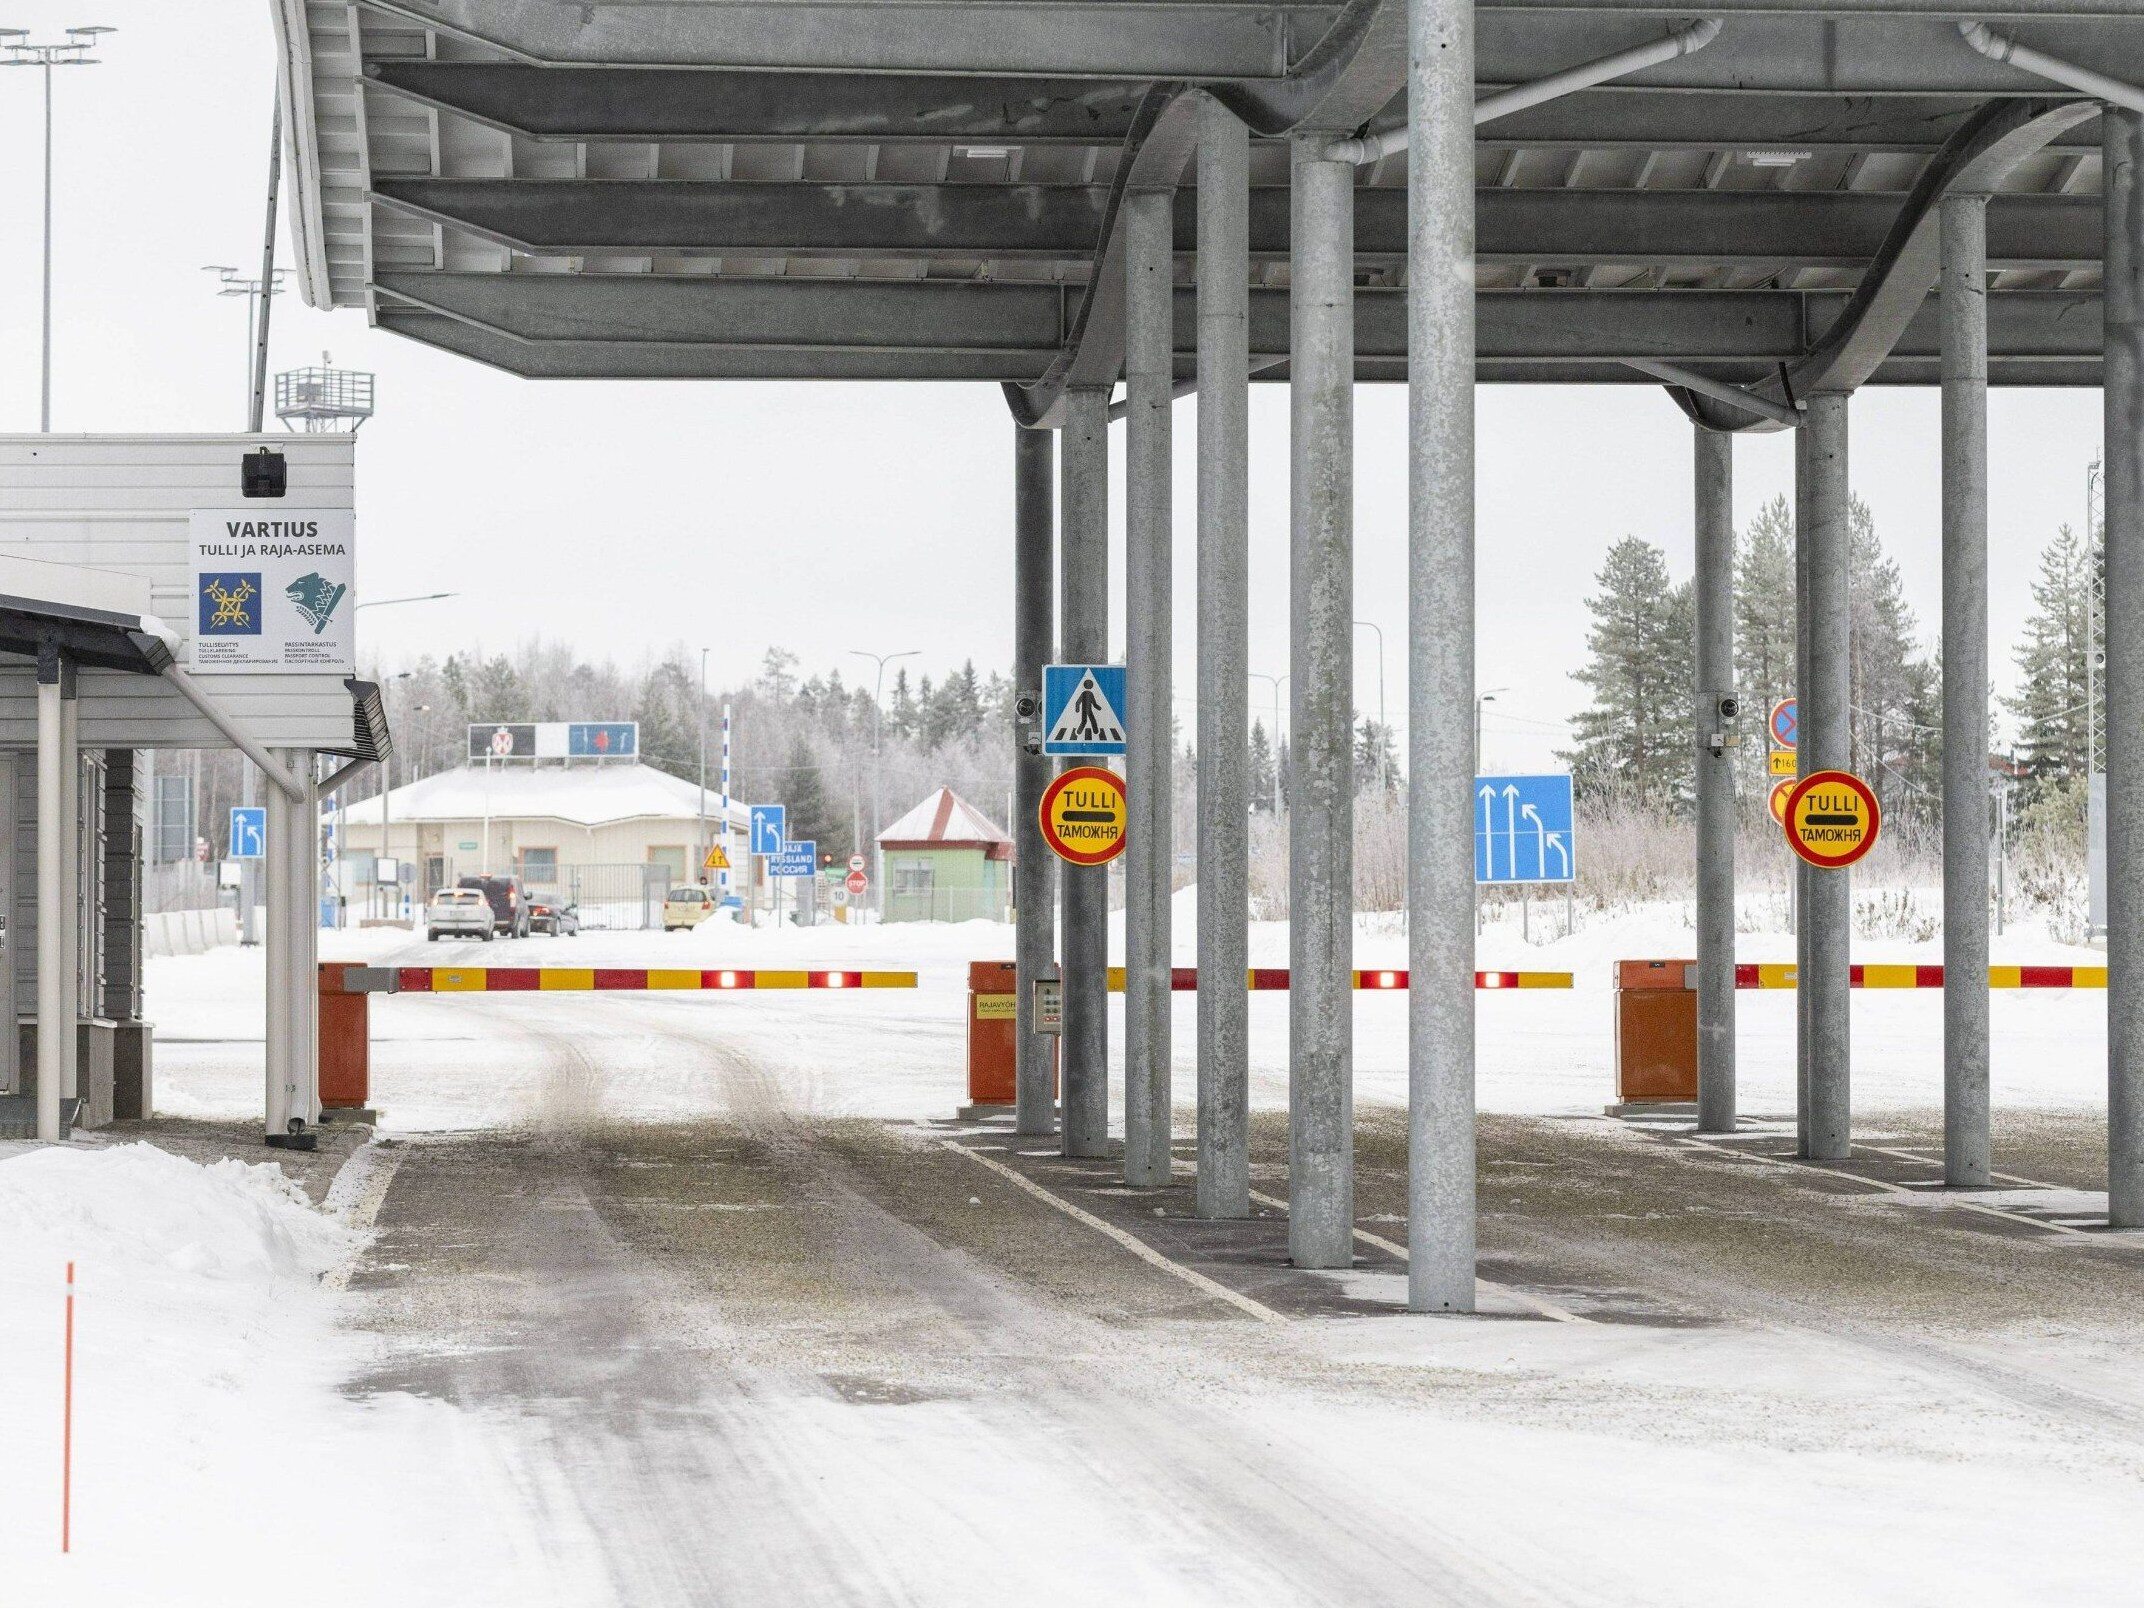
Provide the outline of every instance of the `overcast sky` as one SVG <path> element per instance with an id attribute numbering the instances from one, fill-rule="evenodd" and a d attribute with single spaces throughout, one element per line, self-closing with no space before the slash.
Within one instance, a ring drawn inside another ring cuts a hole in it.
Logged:
<path id="1" fill-rule="evenodd" d="M 568 640 L 586 656 L 636 663 L 672 644 L 710 647 L 717 681 L 747 677 L 771 643 L 792 649 L 811 668 L 860 665 L 844 651 L 920 649 L 922 670 L 1010 662 L 1010 421 L 994 386 L 527 383 L 368 328 L 363 312 L 318 313 L 290 295 L 276 304 L 272 367 L 333 360 L 377 372 L 379 415 L 364 428 L 358 461 L 360 595 L 455 591 L 458 602 L 368 611 L 360 654 L 389 668 L 422 652 L 505 649 L 532 635 Z M 203 263 L 257 269 L 273 64 L 269 0 L 17 2 L 0 21 L 50 36 L 77 22 L 116 25 L 95 68 L 56 72 L 55 428 L 62 431 L 195 431 L 243 425 L 245 304 L 217 297 Z M 1678 579 L 1691 571 L 1689 429 L 1656 387 L 1480 390 L 1479 686 L 1505 688 L 1489 711 L 1485 764 L 1498 769 L 1545 764 L 1584 691 L 1568 678 L 1583 658 L 1584 600 L 1607 545 L 1629 533 L 1662 543 Z M 2007 680 L 2037 551 L 2063 521 L 2081 521 L 2085 467 L 2099 452 L 2099 393 L 2008 390 L 1992 401 L 1992 623 L 1997 674 Z M 1854 403 L 1853 485 L 1871 505 L 1931 644 L 1939 594 L 1936 393 L 1870 390 Z M 0 255 L 0 429 L 37 428 L 39 74 L 0 72 L 0 195 L 11 247 Z M 1404 723 L 1404 390 L 1366 386 L 1357 392 L 1357 615 L 1385 632 L 1384 695 L 1395 723 Z M 1253 668 L 1276 675 L 1287 670 L 1287 413 L 1284 387 L 1253 388 Z M 1177 406 L 1177 708 L 1188 729 L 1194 712 L 1193 399 Z M 1744 438 L 1735 457 L 1738 521 L 1791 486 L 1791 441 L 1781 434 Z M 1367 715 L 1379 706 L 1377 638 L 1358 632 L 1357 701 Z M 1117 497 L 1113 637 L 1121 646 L 1122 496 Z"/>

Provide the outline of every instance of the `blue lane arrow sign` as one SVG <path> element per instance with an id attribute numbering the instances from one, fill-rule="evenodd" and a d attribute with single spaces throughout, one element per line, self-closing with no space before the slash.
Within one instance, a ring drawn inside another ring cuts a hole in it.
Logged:
<path id="1" fill-rule="evenodd" d="M 243 860 L 263 858 L 265 853 L 265 806 L 240 806 L 231 808 L 229 827 L 229 858 Z"/>
<path id="2" fill-rule="evenodd" d="M 1575 880 L 1575 828 L 1572 779 L 1567 773 L 1525 776 L 1484 776 L 1475 778 L 1475 872 L 1477 884 L 1566 883 Z"/>
<path id="3" fill-rule="evenodd" d="M 781 805 L 758 805 L 750 807 L 749 824 L 749 852 L 755 855 L 770 856 L 780 853 L 783 845 L 786 821 L 786 807 Z"/>

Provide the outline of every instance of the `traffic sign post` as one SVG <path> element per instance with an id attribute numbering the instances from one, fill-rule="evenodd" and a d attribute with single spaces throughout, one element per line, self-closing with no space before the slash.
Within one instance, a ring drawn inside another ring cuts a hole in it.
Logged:
<path id="1" fill-rule="evenodd" d="M 1125 845 L 1128 823 L 1128 807 L 1123 778 L 1103 767 L 1085 766 L 1067 770 L 1054 779 L 1044 793 L 1038 812 L 1043 839 L 1053 852 L 1072 865 L 1087 867 L 1103 865 L 1120 855 Z"/>
<path id="2" fill-rule="evenodd" d="M 1785 803 L 1784 831 L 1791 849 L 1806 862 L 1820 869 L 1843 869 L 1867 855 L 1881 832 L 1881 810 L 1875 795 L 1863 780 L 1847 771 L 1825 770 L 1804 777 L 1794 786 Z"/>
<path id="3" fill-rule="evenodd" d="M 1112 756 L 1126 753 L 1126 730 L 1122 714 L 1127 702 L 1126 670 L 1120 665 L 1048 665 L 1044 667 L 1044 754 L 1058 756 Z"/>
<path id="4" fill-rule="evenodd" d="M 861 898 L 868 890 L 869 880 L 861 867 L 851 868 L 844 880 L 843 887 L 846 893 L 853 897 Z"/>
<path id="5" fill-rule="evenodd" d="M 1525 776 L 1482 776 L 1475 779 L 1475 873 L 1477 884 L 1569 883 L 1575 880 L 1575 828 L 1572 778 L 1566 773 Z"/>
<path id="6" fill-rule="evenodd" d="M 1775 821 L 1783 826 L 1786 820 L 1787 803 L 1798 783 L 1797 779 L 1791 776 L 1776 783 L 1771 790 L 1769 801 L 1770 811 Z"/>
<path id="7" fill-rule="evenodd" d="M 1798 700 L 1794 698 L 1781 698 L 1771 705 L 1768 726 L 1773 745 L 1778 748 L 1792 750 L 1798 746 Z"/>
<path id="8" fill-rule="evenodd" d="M 231 808 L 229 824 L 229 858 L 236 860 L 259 860 L 265 856 L 266 806 L 238 806 Z"/>
<path id="9" fill-rule="evenodd" d="M 771 856 L 779 853 L 783 847 L 786 823 L 786 807 L 781 805 L 756 805 L 750 807 L 749 818 L 750 853 L 757 856 Z"/>

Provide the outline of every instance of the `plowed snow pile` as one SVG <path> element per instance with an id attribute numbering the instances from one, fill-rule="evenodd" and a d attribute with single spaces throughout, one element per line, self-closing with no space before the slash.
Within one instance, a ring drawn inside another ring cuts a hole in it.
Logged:
<path id="1" fill-rule="evenodd" d="M 0 1510 L 9 1513 L 9 1600 L 29 1603 L 288 1604 L 483 1600 L 513 1574 L 509 1521 L 486 1489 L 448 1484 L 433 1472 L 453 1414 L 442 1406 L 401 1397 L 354 1401 L 339 1391 L 365 1354 L 331 1321 L 335 1299 L 321 1277 L 360 1248 L 365 1236 L 312 1206 L 276 1167 L 225 1160 L 209 1167 L 136 1143 L 128 1146 L 30 1148 L 0 1160 L 0 1414 Z M 73 1552 L 59 1554 L 64 1271 L 77 1264 Z"/>

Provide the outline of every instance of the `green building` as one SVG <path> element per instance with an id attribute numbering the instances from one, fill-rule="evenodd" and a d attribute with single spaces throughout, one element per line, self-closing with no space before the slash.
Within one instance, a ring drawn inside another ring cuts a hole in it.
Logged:
<path id="1" fill-rule="evenodd" d="M 1014 844 L 1007 834 L 949 788 L 941 788 L 880 833 L 878 843 L 884 891 L 883 921 L 923 921 L 1006 920 L 1009 915 Z"/>

